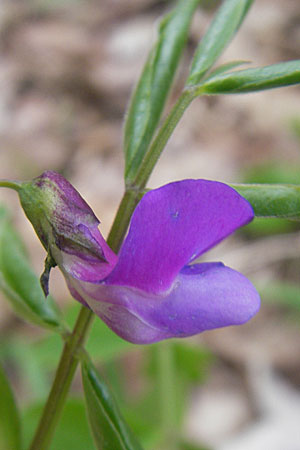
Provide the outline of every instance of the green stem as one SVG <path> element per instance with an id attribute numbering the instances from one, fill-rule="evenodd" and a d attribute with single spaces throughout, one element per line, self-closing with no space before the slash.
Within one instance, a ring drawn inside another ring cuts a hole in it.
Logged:
<path id="1" fill-rule="evenodd" d="M 21 188 L 21 183 L 17 182 L 18 181 L 1 180 L 0 181 L 0 187 L 5 187 L 19 191 Z"/>
<path id="2" fill-rule="evenodd" d="M 93 314 L 89 309 L 82 307 L 71 336 L 66 341 L 52 387 L 35 435 L 29 450 L 44 450 L 48 449 L 56 426 L 58 421 L 78 363 L 78 357 L 75 353 L 83 346 L 89 327 L 90 327 Z"/>
<path id="3" fill-rule="evenodd" d="M 165 341 L 157 346 L 158 377 L 159 389 L 161 426 L 162 430 L 163 438 L 162 448 L 165 450 L 176 450 L 178 447 L 177 420 L 176 413 L 177 409 L 176 404 L 176 379 L 175 381 L 176 372 L 174 365 L 174 351 L 172 343 Z"/>
<path id="4" fill-rule="evenodd" d="M 107 239 L 108 245 L 117 253 L 120 247 L 125 235 L 132 214 L 140 198 L 140 194 L 134 190 L 127 190 L 124 194 L 115 217 L 111 230 Z"/>
<path id="5" fill-rule="evenodd" d="M 134 180 L 129 182 L 129 184 L 139 190 L 144 188 L 156 164 L 169 139 L 182 116 L 187 108 L 195 97 L 195 92 L 191 89 L 182 92 L 184 93 L 179 98 L 164 122 L 153 142 L 146 154 Z"/>

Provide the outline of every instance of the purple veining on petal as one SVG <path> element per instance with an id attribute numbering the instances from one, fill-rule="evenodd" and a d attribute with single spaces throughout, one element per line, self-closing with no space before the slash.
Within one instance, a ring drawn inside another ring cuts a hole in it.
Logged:
<path id="1" fill-rule="evenodd" d="M 98 243 L 97 245 L 101 246 L 105 258 L 104 262 L 102 258 L 100 259 L 82 257 L 81 253 L 77 254 L 62 251 L 58 248 L 51 248 L 52 254 L 57 263 L 63 271 L 75 278 L 84 281 L 92 283 L 98 283 L 109 275 L 117 261 L 117 256 L 110 248 L 105 241 L 97 227 L 93 227 L 89 231 L 92 240 Z"/>
<path id="2" fill-rule="evenodd" d="M 173 282 L 182 267 L 190 262 L 232 233 L 239 227 L 248 223 L 253 219 L 253 210 L 249 203 L 234 190 L 230 187 L 222 183 L 204 180 L 185 180 L 169 184 L 147 193 L 137 207 L 133 215 L 128 235 L 121 249 L 118 262 L 115 268 L 108 278 L 107 283 L 136 287 L 147 292 L 156 293 L 163 292 L 171 288 Z"/>

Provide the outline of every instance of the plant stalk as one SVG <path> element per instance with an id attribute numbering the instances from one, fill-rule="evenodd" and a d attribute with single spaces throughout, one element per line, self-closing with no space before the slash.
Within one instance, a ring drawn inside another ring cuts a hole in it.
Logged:
<path id="1" fill-rule="evenodd" d="M 75 353 L 83 346 L 89 328 L 92 322 L 93 313 L 85 307 L 82 307 L 72 333 L 65 343 L 64 347 L 51 390 L 38 427 L 29 450 L 45 450 L 49 448 L 55 429 L 65 402 L 66 397 L 68 392 L 78 363 L 78 358 Z"/>
<path id="2" fill-rule="evenodd" d="M 4 187 L 12 189 L 18 191 L 21 189 L 21 183 L 20 183 L 16 181 L 4 180 L 0 180 L 0 187 Z"/>

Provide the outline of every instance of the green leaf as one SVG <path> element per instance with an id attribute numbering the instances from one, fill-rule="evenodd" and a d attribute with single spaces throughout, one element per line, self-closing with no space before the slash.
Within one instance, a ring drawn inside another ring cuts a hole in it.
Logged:
<path id="1" fill-rule="evenodd" d="M 99 450 L 141 450 L 141 445 L 137 442 L 128 426 L 125 422 L 113 397 L 107 386 L 101 378 L 94 367 L 91 362 L 84 362 L 82 365 L 82 377 L 89 419 L 96 445 Z"/>
<path id="2" fill-rule="evenodd" d="M 21 428 L 19 415 L 12 390 L 9 382 L 1 366 L 0 367 L 0 437 L 0 449 L 18 450 L 22 448 L 21 443 Z"/>
<path id="3" fill-rule="evenodd" d="M 52 443 L 50 447 L 51 450 L 96 450 L 90 431 L 86 416 L 84 401 L 80 398 L 69 398 L 66 403 L 63 409 L 62 414 L 54 434 Z M 32 404 L 24 411 L 23 416 L 24 440 L 24 448 L 28 449 L 37 426 L 43 410 L 44 402 L 39 401 Z"/>
<path id="4" fill-rule="evenodd" d="M 207 78 L 208 79 L 209 79 L 214 76 L 223 74 L 230 71 L 232 69 L 240 66 L 243 65 L 249 64 L 249 61 L 240 60 L 238 61 L 234 61 L 226 63 L 223 64 L 219 66 L 214 70 L 211 72 Z"/>
<path id="5" fill-rule="evenodd" d="M 11 303 L 15 310 L 22 318 L 39 325 L 59 331 L 62 329 L 61 318 L 53 300 L 49 296 L 46 300 L 40 285 L 39 280 L 32 270 L 28 259 L 25 253 L 24 245 L 14 229 L 6 211 L 2 207 L 0 210 L 0 288 Z"/>
<path id="6" fill-rule="evenodd" d="M 211 94 L 223 94 L 246 93 L 270 89 L 292 85 L 300 83 L 300 59 L 292 61 L 271 65 L 260 68 L 253 68 L 244 70 L 240 70 L 221 75 L 210 77 L 194 91 L 196 95 Z"/>
<path id="7" fill-rule="evenodd" d="M 209 28 L 200 42 L 195 54 L 187 81 L 187 86 L 198 84 L 205 74 L 213 65 L 234 36 L 242 23 L 247 13 L 253 2 L 253 0 L 226 0 L 219 9 Z"/>
<path id="8" fill-rule="evenodd" d="M 300 185 L 280 184 L 229 184 L 246 199 L 249 201 L 252 206 L 257 217 L 271 217 L 288 218 L 292 220 L 300 220 Z"/>
<path id="9" fill-rule="evenodd" d="M 128 180 L 132 179 L 136 173 L 150 143 L 160 119 L 180 58 L 187 39 L 190 23 L 194 12 L 200 0 L 179 0 L 177 5 L 161 22 L 159 28 L 157 41 L 152 49 L 146 62 L 141 77 L 133 94 L 127 115 L 125 126 L 124 146 L 125 152 L 125 179 Z"/>
<path id="10" fill-rule="evenodd" d="M 243 176 L 243 182 L 248 184 L 253 183 L 258 184 L 263 183 L 263 184 L 267 183 L 271 184 L 280 183 L 297 184 L 299 181 L 300 165 L 289 163 L 283 160 L 276 162 L 272 161 L 256 165 L 246 170 Z M 261 218 L 257 217 L 242 230 L 249 235 L 249 233 L 255 236 L 260 235 L 267 235 L 279 233 L 290 232 L 300 227 L 299 224 L 290 220 L 282 218 Z"/>

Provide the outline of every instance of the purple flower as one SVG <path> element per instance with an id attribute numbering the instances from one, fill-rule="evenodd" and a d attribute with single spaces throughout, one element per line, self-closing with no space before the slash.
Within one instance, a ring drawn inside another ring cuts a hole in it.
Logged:
<path id="1" fill-rule="evenodd" d="M 44 221 L 33 219 L 32 209 L 21 199 L 24 209 L 52 258 L 62 271 L 72 295 L 79 301 L 90 308 L 117 334 L 128 341 L 139 344 L 146 344 L 174 337 L 187 337 L 209 329 L 245 323 L 258 311 L 260 302 L 258 293 L 247 278 L 219 262 L 190 264 L 197 258 L 233 232 L 253 219 L 253 212 L 250 204 L 231 188 L 223 183 L 203 180 L 185 180 L 168 184 L 145 194 L 133 214 L 128 234 L 120 250 L 119 255 L 115 255 L 104 240 L 98 229 L 98 222 L 92 211 L 75 189 L 61 176 L 53 172 L 46 172 L 31 183 L 46 201 L 41 201 Z"/>

